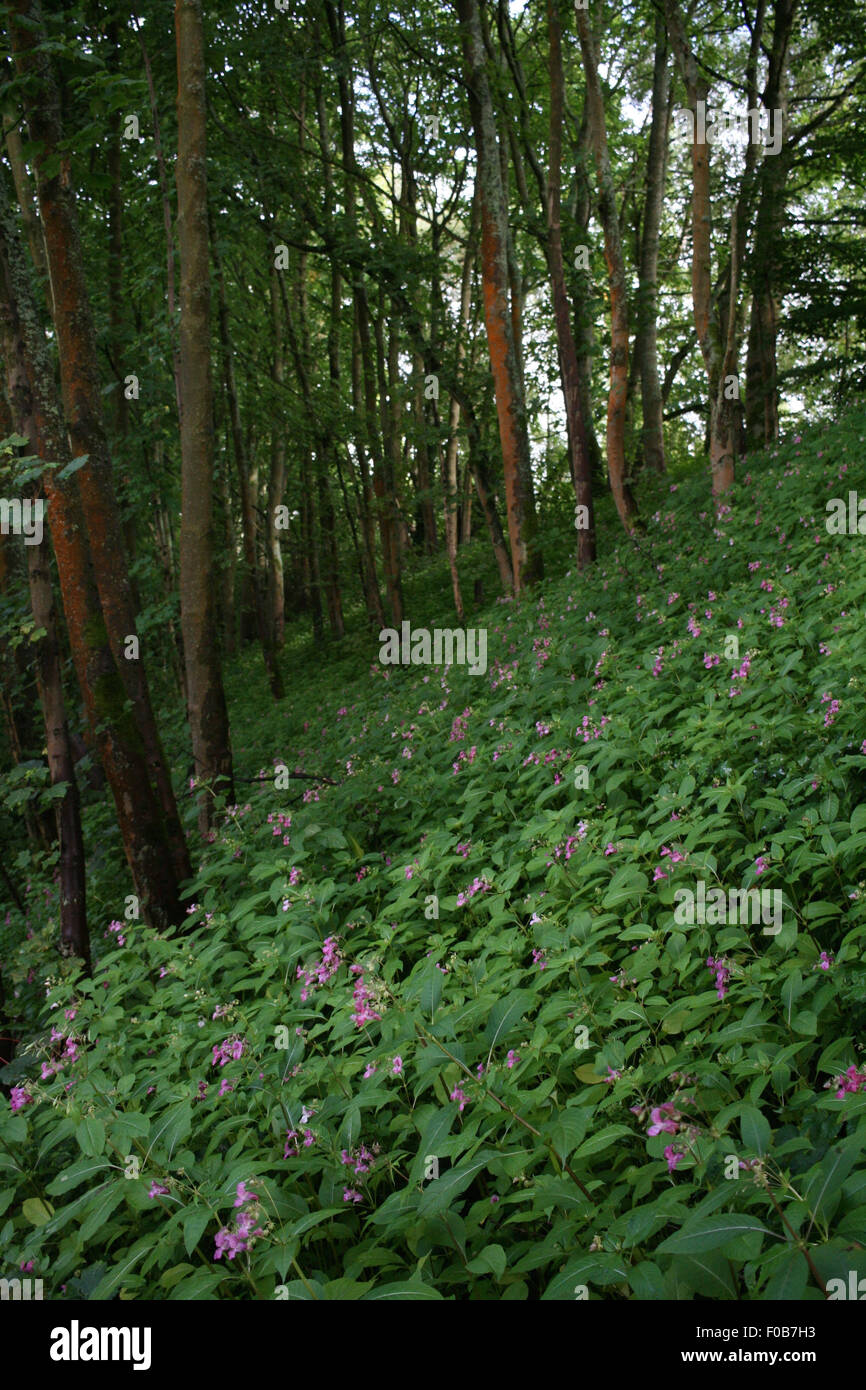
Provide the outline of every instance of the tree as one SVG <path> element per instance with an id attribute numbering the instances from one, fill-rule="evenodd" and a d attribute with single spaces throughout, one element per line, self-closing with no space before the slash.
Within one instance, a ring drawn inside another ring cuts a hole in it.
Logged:
<path id="1" fill-rule="evenodd" d="M 178 90 L 178 148 L 176 170 L 180 272 L 180 329 L 182 504 L 180 555 L 181 618 L 187 679 L 188 709 L 196 780 L 208 789 L 199 799 L 199 828 L 206 835 L 213 819 L 213 796 L 222 793 L 233 799 L 233 774 L 228 719 L 217 640 L 212 579 L 213 543 L 212 531 L 213 435 L 210 342 L 210 293 L 207 202 L 205 71 L 201 0 L 176 0 L 175 8 Z"/>
<path id="2" fill-rule="evenodd" d="M 543 576 L 543 563 L 537 528 L 524 395 L 514 328 L 514 305 L 511 301 L 508 258 L 508 219 L 494 112 L 487 71 L 478 0 L 455 0 L 459 20 L 470 113 L 475 136 L 480 204 L 482 278 L 489 357 L 493 376 L 506 490 L 508 524 L 515 597 Z"/>

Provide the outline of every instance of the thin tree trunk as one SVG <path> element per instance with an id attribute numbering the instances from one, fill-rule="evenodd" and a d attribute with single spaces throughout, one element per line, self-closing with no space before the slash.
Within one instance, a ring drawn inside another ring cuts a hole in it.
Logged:
<path id="1" fill-rule="evenodd" d="M 157 164 L 157 172 L 162 208 L 166 250 L 166 302 L 175 394 L 179 423 L 182 419 L 183 403 L 182 396 L 179 342 L 176 319 L 174 236 L 172 225 L 172 213 L 168 177 L 162 148 L 159 115 L 155 88 L 148 51 L 136 17 L 132 13 L 131 18 L 139 40 L 148 89 L 154 137 L 154 152 Z"/>
<path id="2" fill-rule="evenodd" d="M 581 411 L 587 443 L 590 465 L 590 477 L 595 484 L 606 485 L 605 471 L 593 417 L 593 363 L 595 355 L 595 334 L 593 313 L 589 302 L 592 298 L 592 287 L 589 270 L 575 266 L 574 274 L 579 287 L 574 304 L 574 336 L 576 347 Z M 587 167 L 591 157 L 587 103 L 585 99 L 577 138 L 577 150 L 575 170 L 574 221 L 581 243 L 581 249 L 588 249 L 591 242 L 589 227 L 592 211 L 591 193 Z"/>
<path id="3" fill-rule="evenodd" d="M 665 183 L 668 126 L 670 118 L 672 89 L 668 75 L 667 38 L 663 15 L 656 11 L 651 125 L 645 179 L 644 213 L 640 251 L 637 328 L 635 354 L 640 372 L 643 423 L 642 432 L 642 451 L 644 465 L 659 474 L 665 471 L 663 428 L 663 409 L 657 343 L 659 234 Z"/>
<path id="4" fill-rule="evenodd" d="M 210 283 L 207 216 L 205 82 L 201 0 L 175 0 L 178 84 L 178 148 L 176 171 L 180 265 L 180 321 L 182 504 L 180 555 L 181 612 L 189 697 L 189 718 L 196 779 L 210 789 L 199 797 L 199 829 L 206 836 L 213 822 L 213 795 L 223 792 L 233 801 L 233 777 L 228 718 L 217 645 L 212 577 L 213 555 L 212 520 L 213 436 L 210 347 Z"/>
<path id="5" fill-rule="evenodd" d="M 698 114 L 698 102 L 706 103 L 708 86 L 687 39 L 679 0 L 665 0 L 669 34 L 686 90 L 687 103 L 693 117 L 692 163 L 693 185 L 692 212 L 692 293 L 696 331 L 709 383 L 709 448 L 713 495 L 717 496 L 727 491 L 734 483 L 734 460 L 736 447 L 732 431 L 732 412 L 718 408 L 724 351 L 713 296 L 711 257 L 711 213 L 709 147 L 705 139 L 701 141 Z"/>
<path id="6" fill-rule="evenodd" d="M 365 591 L 368 616 L 381 630 L 386 620 L 376 570 L 374 528 L 372 512 L 371 486 L 365 439 L 369 427 L 363 382 L 364 350 L 361 333 L 363 289 L 356 286 L 354 305 L 354 322 L 352 368 L 352 390 L 353 414 L 360 427 L 356 436 L 355 446 L 361 483 L 360 502 L 360 517 L 364 546 Z"/>
<path id="7" fill-rule="evenodd" d="M 558 0 L 547 0 L 550 97 L 549 166 L 546 184 L 547 246 L 548 262 L 552 286 L 559 365 L 564 397 L 571 477 L 576 501 L 577 561 L 579 571 L 593 563 L 596 557 L 596 541 L 590 460 L 581 405 L 577 355 L 571 327 L 570 308 L 566 291 L 561 231 L 561 164 L 564 85 Z"/>
<path id="8" fill-rule="evenodd" d="M 544 575 L 535 511 L 526 412 L 512 312 L 517 306 L 510 298 L 507 203 L 503 187 L 494 111 L 487 73 L 478 0 L 454 0 L 459 20 L 470 111 L 476 142 L 481 211 L 482 276 L 489 355 L 493 375 L 506 490 L 508 525 L 515 598 Z"/>
<path id="9" fill-rule="evenodd" d="M 60 639 L 52 589 L 48 547 L 44 538 L 41 543 L 25 545 L 31 610 L 36 631 L 42 633 L 30 650 L 34 657 L 37 689 L 42 712 L 51 786 L 63 790 L 54 800 L 54 816 L 59 850 L 61 955 L 81 957 L 86 973 L 90 973 L 90 946 L 86 912 L 85 859 L 78 793 L 63 690 Z M 30 454 L 44 453 L 36 425 L 20 330 L 8 308 L 2 315 L 3 352 L 9 398 L 15 413 L 14 430 L 28 441 Z M 33 498 L 43 505 L 39 489 L 34 489 Z"/>
<path id="10" fill-rule="evenodd" d="M 611 489 L 621 521 L 627 532 L 634 529 L 638 509 L 626 476 L 625 439 L 629 341 L 627 287 L 624 256 L 608 149 L 604 108 L 593 37 L 586 10 L 576 7 L 577 23 L 585 74 L 590 133 L 596 156 L 599 214 L 603 229 L 610 298 L 611 338 L 610 385 L 607 414 L 607 460 Z"/>
<path id="11" fill-rule="evenodd" d="M 774 26 L 767 81 L 762 100 L 771 120 L 775 121 L 773 111 L 781 111 L 782 147 L 778 154 L 762 160 L 760 171 L 760 193 L 752 249 L 751 304 L 747 351 L 745 416 L 747 441 L 750 448 L 760 448 L 776 441 L 779 436 L 779 398 L 777 348 L 779 315 L 778 272 L 778 249 L 783 230 L 785 207 L 785 190 L 791 166 L 791 151 L 788 142 L 788 114 L 787 81 L 790 38 L 798 0 L 776 0 L 774 7 Z"/>
<path id="12" fill-rule="evenodd" d="M 270 271 L 270 300 L 273 347 L 272 377 L 277 398 L 275 413 L 271 427 L 270 467 L 268 482 L 267 515 L 267 619 L 276 650 L 281 650 L 285 643 L 285 615 L 283 563 L 280 539 L 281 533 L 276 526 L 276 509 L 282 504 L 286 486 L 286 439 L 282 424 L 281 398 L 285 377 L 285 355 L 281 308 L 279 299 L 278 272 L 272 263 Z"/>

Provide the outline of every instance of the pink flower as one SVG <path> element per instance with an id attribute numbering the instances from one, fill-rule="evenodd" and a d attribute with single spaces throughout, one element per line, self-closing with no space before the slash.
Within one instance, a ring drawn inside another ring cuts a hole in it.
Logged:
<path id="1" fill-rule="evenodd" d="M 653 1137 L 661 1133 L 677 1134 L 679 1115 L 672 1101 L 662 1105 L 651 1109 L 650 1116 L 652 1122 L 647 1131 L 648 1137 Z"/>
<path id="2" fill-rule="evenodd" d="M 152 1199 L 156 1198 L 157 1196 L 168 1195 L 168 1188 L 154 1181 L 152 1181 L 148 1196 Z"/>
<path id="3" fill-rule="evenodd" d="M 715 959 L 710 956 L 707 960 L 707 966 L 715 975 L 715 984 L 719 1000 L 723 1001 L 728 990 L 728 984 L 730 977 L 730 970 L 723 958 Z"/>
<path id="4" fill-rule="evenodd" d="M 392 1065 L 392 1074 L 399 1075 L 402 1073 L 403 1065 L 402 1059 L 399 1055 L 394 1058 Z"/>
<path id="5" fill-rule="evenodd" d="M 755 862 L 755 871 L 758 876 L 764 873 L 768 866 L 768 860 L 763 856 L 758 856 Z"/>
<path id="6" fill-rule="evenodd" d="M 25 1105 L 33 1103 L 33 1098 L 23 1087 L 12 1087 L 10 1091 L 10 1105 L 13 1112 L 22 1109 Z"/>
<path id="7" fill-rule="evenodd" d="M 672 1145 L 668 1145 L 664 1151 L 664 1156 L 667 1161 L 669 1172 L 674 1172 L 678 1163 L 683 1159 L 684 1155 L 675 1151 Z"/>
<path id="8" fill-rule="evenodd" d="M 520 1056 L 513 1049 L 508 1051 L 506 1059 L 506 1064 L 509 1069 L 513 1068 L 516 1063 L 520 1061 Z"/>
<path id="9" fill-rule="evenodd" d="M 841 1100 L 849 1093 L 856 1093 L 866 1086 L 866 1072 L 860 1073 L 853 1064 L 841 1075 L 835 1078 L 831 1084 L 840 1088 L 836 1092 L 836 1098 Z"/>
<path id="10" fill-rule="evenodd" d="M 453 1091 L 450 1094 L 450 1100 L 459 1102 L 458 1111 L 460 1114 L 464 1110 L 467 1098 L 461 1087 L 455 1087 Z"/>

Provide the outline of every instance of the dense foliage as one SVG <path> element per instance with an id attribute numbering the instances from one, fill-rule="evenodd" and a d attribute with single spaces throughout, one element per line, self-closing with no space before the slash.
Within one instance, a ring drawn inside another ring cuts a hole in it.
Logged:
<path id="1" fill-rule="evenodd" d="M 56 1298 L 512 1299 L 823 1299 L 828 1278 L 866 1275 L 866 1065 L 862 1053 L 866 984 L 866 697 L 862 684 L 866 579 L 858 536 L 827 534 L 826 501 L 864 486 L 862 409 L 750 458 L 717 516 L 699 476 L 645 482 L 646 535 L 633 541 L 607 527 L 611 558 L 575 580 L 562 521 L 559 571 L 518 607 L 506 599 L 466 620 L 488 630 L 488 671 L 381 665 L 375 639 L 355 634 L 330 658 L 290 629 L 291 694 L 272 708 L 259 666 L 247 655 L 227 673 L 236 761 L 250 788 L 237 805 L 223 806 L 189 893 L 189 933 L 170 936 L 125 916 L 118 835 L 98 798 L 85 806 L 86 837 L 102 846 L 93 874 L 94 978 L 56 957 L 56 893 L 49 870 L 30 865 L 25 919 L 12 910 L 2 931 L 7 984 L 23 1041 L 4 1075 L 13 1099 L 0 1107 L 0 1232 L 5 1272 L 49 1273 Z M 780 926 L 679 924 L 675 893 L 704 879 L 710 887 L 778 890 L 784 906 Z M 448 580 L 443 564 L 406 584 L 412 624 L 437 621 Z M 286 779 L 297 768 L 321 774 L 309 781 Z"/>

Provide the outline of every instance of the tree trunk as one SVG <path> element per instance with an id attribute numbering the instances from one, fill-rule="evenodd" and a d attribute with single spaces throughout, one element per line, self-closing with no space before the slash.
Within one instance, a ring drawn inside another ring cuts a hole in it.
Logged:
<path id="1" fill-rule="evenodd" d="M 162 931 L 183 921 L 184 913 L 161 810 L 155 799 L 142 740 L 126 704 L 126 693 L 114 661 L 92 571 L 82 504 L 73 478 L 62 480 L 49 468 L 43 474 L 51 536 L 56 557 L 70 645 L 91 732 L 113 793 L 122 842 L 144 918 Z M 53 462 L 68 463 L 69 452 L 53 385 L 54 375 L 17 233 L 4 194 L 0 200 L 0 315 L 2 322 L 3 346 L 16 412 L 33 438 L 38 456 Z M 76 916 L 74 858 L 79 853 L 70 819 L 66 836 L 72 835 L 66 881 L 73 896 L 69 922 Z M 65 769 L 67 754 L 59 748 L 58 772 Z M 52 745 L 58 714 L 52 705 Z M 72 937 L 83 944 L 77 927 Z"/>
<path id="2" fill-rule="evenodd" d="M 586 436 L 590 465 L 590 476 L 594 484 L 607 486 L 603 460 L 595 429 L 593 414 L 593 362 L 595 355 L 595 339 L 594 318 L 590 302 L 593 296 L 590 272 L 575 265 L 575 277 L 579 287 L 574 299 L 574 323 L 573 334 L 576 344 L 581 411 Z M 580 249 L 588 251 L 591 243 L 589 228 L 592 204 L 587 165 L 591 157 L 587 103 L 584 99 L 581 121 L 578 129 L 574 200 L 574 221 L 580 240 Z"/>
<path id="3" fill-rule="evenodd" d="M 655 19 L 655 49 L 653 75 L 651 126 L 646 168 L 644 210 L 640 252 L 638 304 L 638 320 L 635 348 L 640 374 L 643 423 L 642 432 L 643 465 L 659 474 L 665 471 L 663 428 L 663 409 L 657 344 L 659 232 L 664 195 L 668 130 L 670 120 L 672 87 L 669 81 L 667 41 L 663 15 L 657 11 Z"/>
<path id="4" fill-rule="evenodd" d="M 561 167 L 564 85 L 558 0 L 547 0 L 550 97 L 549 162 L 546 185 L 547 245 L 548 262 L 552 288 L 560 374 L 564 396 L 571 477 L 576 501 L 577 561 L 579 571 L 585 568 L 596 559 L 596 543 L 590 460 L 581 405 L 577 356 L 570 320 L 570 308 L 566 290 L 561 231 Z"/>
<path id="5" fill-rule="evenodd" d="M 515 597 L 543 577 L 543 561 L 537 530 L 526 414 L 512 314 L 518 307 L 510 298 L 511 285 L 508 260 L 508 210 L 503 186 L 493 103 L 487 74 L 478 0 L 454 0 L 459 19 L 471 118 L 475 135 L 481 211 L 482 275 L 489 356 L 493 375 L 506 490 L 508 525 Z"/>
<path id="6" fill-rule="evenodd" d="M 610 298 L 611 334 L 611 359 L 607 417 L 607 460 L 611 489 L 621 521 L 627 532 L 634 529 L 638 509 L 626 476 L 625 439 L 629 338 L 626 272 L 607 142 L 604 108 L 593 37 L 586 9 L 575 8 L 585 75 L 590 135 L 596 154 L 599 214 L 603 229 Z"/>
<path id="7" fill-rule="evenodd" d="M 209 789 L 199 797 L 199 827 L 203 836 L 209 832 L 213 817 L 212 795 L 223 793 L 233 801 L 233 777 L 228 718 L 218 653 L 212 577 L 213 557 L 212 519 L 213 445 L 210 345 L 210 288 L 207 215 L 205 68 L 200 0 L 176 0 L 175 13 L 178 83 L 178 148 L 176 171 L 180 265 L 180 323 L 182 502 L 180 557 L 181 612 L 189 699 L 189 718 L 196 779 Z"/>
<path id="8" fill-rule="evenodd" d="M 380 631 L 385 624 L 385 615 L 377 577 L 370 477 L 365 436 L 368 424 L 363 378 L 364 348 L 360 329 L 362 318 L 363 288 L 356 286 L 354 302 L 354 322 L 352 368 L 352 396 L 354 417 L 359 424 L 355 444 L 361 487 L 359 500 L 363 545 L 365 584 L 368 617 Z"/>
<path id="9" fill-rule="evenodd" d="M 757 449 L 775 442 L 779 436 L 779 402 L 777 348 L 779 309 L 777 261 L 785 214 L 785 189 L 791 166 L 791 150 L 787 142 L 788 126 L 787 80 L 790 38 L 798 0 L 776 0 L 774 7 L 774 26 L 767 81 L 762 100 L 767 112 L 781 111 L 782 147 L 778 154 L 762 160 L 760 171 L 760 193 L 752 249 L 751 304 L 747 351 L 745 419 L 748 447 Z"/>
<path id="10" fill-rule="evenodd" d="M 693 118 L 692 161 L 693 185 L 692 212 L 692 293 L 696 331 L 708 379 L 710 404 L 709 427 L 709 447 L 713 495 L 718 496 L 730 489 L 734 482 L 736 442 L 733 435 L 733 416 L 730 410 L 719 408 L 724 353 L 719 322 L 713 299 L 711 256 L 711 215 L 709 147 L 705 139 L 701 140 L 698 103 L 705 103 L 709 88 L 688 42 L 678 0 L 665 0 L 669 34 L 686 90 L 687 103 Z"/>
<path id="11" fill-rule="evenodd" d="M 31 138 L 42 147 L 35 161 L 38 199 L 48 268 L 52 284 L 62 392 L 70 445 L 76 456 L 88 455 L 88 461 L 76 474 L 93 560 L 94 573 L 112 655 L 134 709 L 136 721 L 165 824 L 166 848 L 178 882 L 192 874 L 170 777 L 153 714 L 143 660 L 127 658 L 127 639 L 135 634 L 135 615 L 101 404 L 101 390 L 94 330 L 85 280 L 68 154 L 58 150 L 62 135 L 58 91 L 50 59 L 42 46 L 44 40 L 36 0 L 12 0 L 10 11 L 12 44 L 19 73 L 36 81 L 29 89 L 27 116 Z"/>
<path id="12" fill-rule="evenodd" d="M 267 619 L 275 649 L 280 651 L 285 643 L 285 608 L 283 586 L 283 564 L 280 538 L 282 532 L 276 528 L 276 508 L 282 504 L 286 486 L 286 439 L 282 424 L 281 400 L 285 376 L 285 356 L 281 309 L 278 286 L 278 272 L 272 263 L 270 271 L 270 301 L 273 344 L 272 378 L 277 396 L 276 412 L 271 427 L 270 466 L 268 482 L 267 515 Z"/>
<path id="13" fill-rule="evenodd" d="M 86 973 L 90 973 L 90 946 L 86 912 L 85 859 L 78 792 L 63 691 L 60 639 L 52 590 L 48 546 L 44 542 L 25 545 L 32 617 L 36 630 L 44 634 L 29 648 L 35 659 L 36 682 L 43 719 L 51 786 L 64 789 L 53 802 L 60 863 L 60 925 L 61 955 L 81 957 Z M 5 308 L 0 307 L 4 361 L 9 399 L 15 412 L 14 430 L 28 440 L 29 453 L 45 456 L 43 444 L 37 432 L 24 347 L 14 314 L 9 311 L 7 298 Z M 41 489 L 34 489 L 32 495 L 42 506 Z"/>

